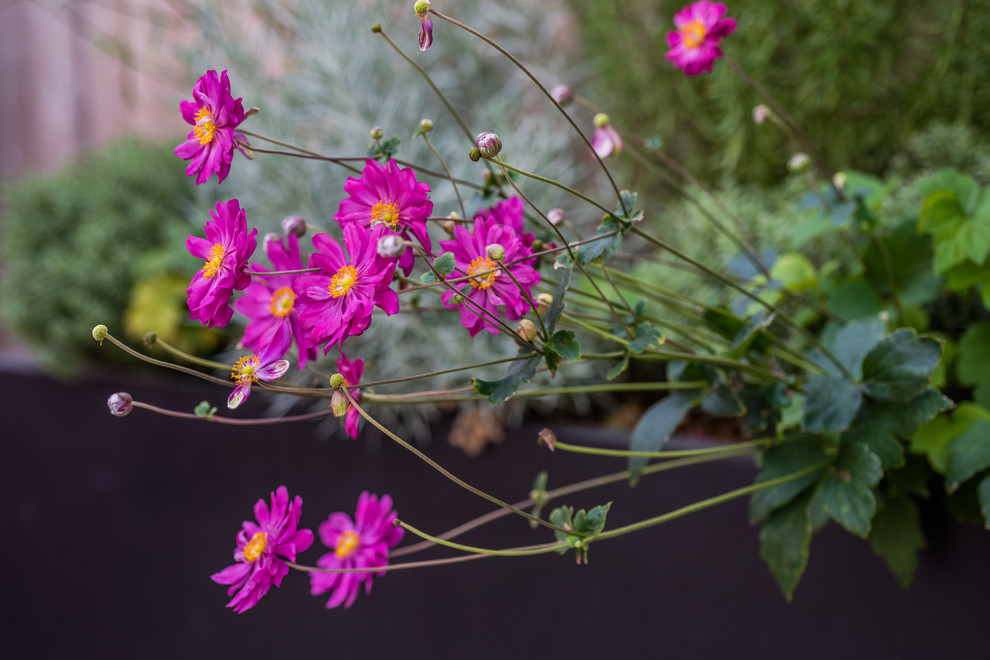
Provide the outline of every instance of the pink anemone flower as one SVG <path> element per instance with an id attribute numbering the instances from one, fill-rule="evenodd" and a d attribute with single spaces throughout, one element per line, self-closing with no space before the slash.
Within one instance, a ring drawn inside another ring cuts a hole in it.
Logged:
<path id="1" fill-rule="evenodd" d="M 342 351 L 336 363 L 337 370 L 344 378 L 344 383 L 348 388 L 351 395 L 357 403 L 361 401 L 361 390 L 352 388 L 358 384 L 363 374 L 364 366 L 364 361 L 358 357 L 352 363 Z M 354 406 L 348 404 L 344 421 L 344 427 L 347 434 L 353 439 L 358 438 L 361 415 Z"/>
<path id="2" fill-rule="evenodd" d="M 250 396 L 252 384 L 260 380 L 268 382 L 276 381 L 282 377 L 289 368 L 289 360 L 282 359 L 287 351 L 291 341 L 290 326 L 283 322 L 275 331 L 270 343 L 258 354 L 254 354 L 239 359 L 233 366 L 231 376 L 237 384 L 227 401 L 228 408 L 235 409 Z"/>
<path id="3" fill-rule="evenodd" d="M 665 57 L 670 60 L 688 76 L 711 72 L 714 61 L 723 55 L 719 45 L 721 39 L 733 32 L 737 26 L 734 18 L 721 18 L 728 11 L 725 4 L 701 0 L 685 7 L 674 16 L 674 23 L 678 30 L 667 33 L 667 38 L 670 49 Z"/>
<path id="4" fill-rule="evenodd" d="M 176 147 L 174 153 L 180 158 L 191 161 L 186 170 L 187 175 L 196 177 L 195 184 L 205 183 L 213 174 L 217 174 L 218 182 L 222 183 L 229 172 L 235 147 L 247 155 L 237 141 L 247 139 L 235 130 L 245 117 L 241 98 L 233 99 L 226 70 L 218 77 L 216 70 L 209 70 L 198 80 L 193 89 L 193 101 L 181 101 L 180 107 L 183 119 L 194 127 L 184 142 Z"/>

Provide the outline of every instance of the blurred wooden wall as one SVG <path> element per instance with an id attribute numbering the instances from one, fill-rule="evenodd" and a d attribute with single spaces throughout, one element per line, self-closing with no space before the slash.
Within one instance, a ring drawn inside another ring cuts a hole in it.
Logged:
<path id="1" fill-rule="evenodd" d="M 50 173 L 80 151 L 132 133 L 165 139 L 172 134 L 177 144 L 186 131 L 178 111 L 178 101 L 189 93 L 177 54 L 193 42 L 194 34 L 184 16 L 189 6 L 188 0 L 0 0 L 0 179 L 16 179 L 30 172 Z"/>

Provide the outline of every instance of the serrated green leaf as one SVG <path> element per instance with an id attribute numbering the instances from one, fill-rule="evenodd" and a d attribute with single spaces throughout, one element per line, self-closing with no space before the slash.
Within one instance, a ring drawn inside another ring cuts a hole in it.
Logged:
<path id="1" fill-rule="evenodd" d="M 826 306 L 830 311 L 844 320 L 851 321 L 858 319 L 875 316 L 883 310 L 883 302 L 873 287 L 861 278 L 857 277 L 837 285 L 826 290 Z"/>
<path id="2" fill-rule="evenodd" d="M 606 374 L 606 379 L 610 381 L 613 380 L 620 375 L 628 368 L 630 361 L 630 356 L 629 352 L 625 352 L 621 361 L 610 369 Z"/>
<path id="3" fill-rule="evenodd" d="M 520 385 L 530 382 L 535 375 L 538 366 L 543 358 L 536 353 L 523 360 L 517 360 L 509 367 L 506 377 L 497 381 L 486 381 L 475 378 L 472 382 L 474 390 L 479 394 L 487 396 L 490 403 L 503 403 L 511 397 Z"/>
<path id="4" fill-rule="evenodd" d="M 746 407 L 736 391 L 723 382 L 717 382 L 702 396 L 700 408 L 706 413 L 715 417 L 738 417 L 746 413 Z"/>
<path id="5" fill-rule="evenodd" d="M 863 361 L 864 390 L 872 398 L 884 401 L 905 401 L 915 397 L 929 386 L 931 375 L 941 359 L 941 344 L 932 337 L 919 336 L 912 330 L 900 329 L 882 339 L 866 356 Z"/>
<path id="6" fill-rule="evenodd" d="M 945 236 L 949 236 L 955 233 L 958 227 L 966 218 L 966 213 L 956 194 L 946 190 L 938 190 L 928 195 L 924 201 L 918 222 L 918 232 L 931 234 L 938 240 Z"/>
<path id="7" fill-rule="evenodd" d="M 946 487 L 948 492 L 952 492 L 958 489 L 959 485 L 990 466 L 990 422 L 981 419 L 975 421 L 969 428 L 954 438 L 948 448 L 949 459 L 946 471 Z"/>
<path id="8" fill-rule="evenodd" d="M 449 252 L 445 252 L 435 258 L 433 265 L 434 269 L 444 277 L 449 276 L 453 271 L 455 267 L 455 259 L 453 254 Z"/>
<path id="9" fill-rule="evenodd" d="M 965 220 L 957 224 L 954 232 L 936 239 L 934 254 L 933 273 L 938 274 L 943 274 L 951 268 L 967 261 L 980 265 L 984 264 L 990 245 L 990 221 Z"/>
<path id="10" fill-rule="evenodd" d="M 825 479 L 822 486 L 825 509 L 829 516 L 853 534 L 866 538 L 870 531 L 871 521 L 876 509 L 876 502 L 872 488 L 883 475 L 882 461 L 862 443 L 844 443 L 832 472 Z"/>
<path id="11" fill-rule="evenodd" d="M 421 283 L 426 284 L 434 283 L 438 281 L 433 271 L 429 271 L 421 274 L 420 279 Z"/>
<path id="12" fill-rule="evenodd" d="M 641 353 L 648 348 L 659 346 L 662 342 L 663 336 L 661 332 L 648 322 L 644 321 L 638 324 L 635 328 L 635 336 L 629 347 L 629 351 L 636 354 Z"/>
<path id="13" fill-rule="evenodd" d="M 843 442 L 860 442 L 865 445 L 880 458 L 885 469 L 898 468 L 904 464 L 904 443 L 923 425 L 930 421 L 940 412 L 952 408 L 952 402 L 933 388 L 929 388 L 913 399 L 907 402 L 887 403 L 869 401 L 863 404 L 851 429 L 843 434 Z"/>
<path id="14" fill-rule="evenodd" d="M 638 422 L 631 435 L 630 451 L 653 452 L 659 451 L 679 425 L 687 413 L 695 404 L 700 394 L 699 390 L 684 390 L 672 393 L 646 410 Z M 630 480 L 633 485 L 637 482 L 648 459 L 644 457 L 629 457 Z"/>
<path id="15" fill-rule="evenodd" d="M 761 468 L 756 480 L 757 484 L 786 476 L 825 461 L 828 455 L 821 443 L 812 438 L 796 440 L 789 440 L 769 448 L 763 455 Z M 826 469 L 824 467 L 797 479 L 754 492 L 751 496 L 749 509 L 751 522 L 757 522 L 767 516 L 771 511 L 788 503 L 798 495 L 820 480 Z"/>
<path id="16" fill-rule="evenodd" d="M 774 511 L 769 515 L 760 532 L 760 553 L 786 599 L 790 602 L 808 562 L 812 530 L 808 505 L 812 493 L 808 492 Z"/>
<path id="17" fill-rule="evenodd" d="M 912 435 L 909 448 L 913 453 L 926 455 L 931 466 L 939 473 L 945 474 L 949 464 L 949 445 L 959 435 L 966 431 L 978 420 L 990 421 L 990 410 L 970 402 L 963 402 L 950 414 L 944 414 L 935 418 Z"/>
<path id="18" fill-rule="evenodd" d="M 566 330 L 561 330 L 553 334 L 550 341 L 545 344 L 545 355 L 547 366 L 552 372 L 556 370 L 561 361 L 580 359 L 580 345 L 574 332 Z"/>
<path id="19" fill-rule="evenodd" d="M 605 261 L 617 251 L 622 241 L 622 234 L 619 232 L 578 246 L 577 259 L 581 264 L 586 265 L 598 259 Z M 610 214 L 605 217 L 595 232 L 596 236 L 616 232 L 621 228 L 619 219 L 615 215 Z"/>
<path id="20" fill-rule="evenodd" d="M 913 501 L 907 497 L 885 498 L 874 519 L 869 541 L 875 553 L 883 559 L 904 589 L 909 588 L 918 564 L 918 551 L 925 547 L 918 511 Z"/>
<path id="21" fill-rule="evenodd" d="M 863 395 L 862 388 L 843 377 L 835 376 L 815 376 L 810 378 L 804 389 L 805 396 L 802 421 L 803 429 L 809 432 L 840 431 L 847 430 L 856 416 L 862 402 Z"/>
<path id="22" fill-rule="evenodd" d="M 836 332 L 830 344 L 831 352 L 847 371 L 857 380 L 862 379 L 862 364 L 865 357 L 879 342 L 884 334 L 885 328 L 884 322 L 877 315 L 869 318 L 851 322 Z M 815 362 L 835 376 L 842 375 L 834 363 L 820 354 L 812 357 Z"/>

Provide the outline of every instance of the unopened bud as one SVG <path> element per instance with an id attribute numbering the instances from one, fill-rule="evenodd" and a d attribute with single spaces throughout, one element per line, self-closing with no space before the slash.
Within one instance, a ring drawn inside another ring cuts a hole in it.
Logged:
<path id="1" fill-rule="evenodd" d="M 108 334 L 108 328 L 104 325 L 100 324 L 95 326 L 92 331 L 92 335 L 94 340 L 98 342 L 102 342 Z"/>
<path id="2" fill-rule="evenodd" d="M 552 225 L 557 226 L 564 222 L 566 218 L 565 212 L 559 208 L 554 208 L 549 210 L 547 214 L 547 218 Z"/>
<path id="3" fill-rule="evenodd" d="M 133 408 L 131 395 L 125 392 L 119 392 L 112 395 L 108 398 L 107 403 L 110 413 L 115 416 L 120 417 L 125 416 L 131 412 Z"/>
<path id="4" fill-rule="evenodd" d="M 564 84 L 557 84 L 551 91 L 551 95 L 558 104 L 562 106 L 570 103 L 573 99 L 573 93 L 570 87 Z"/>
<path id="5" fill-rule="evenodd" d="M 502 144 L 498 135 L 491 132 L 482 132 L 477 135 L 476 142 L 480 155 L 486 158 L 492 158 L 497 156 L 502 149 Z"/>
<path id="6" fill-rule="evenodd" d="M 381 140 L 384 134 L 382 128 L 378 126 L 374 126 L 370 131 L 370 135 L 371 139 L 376 140 Z"/>
<path id="7" fill-rule="evenodd" d="M 538 310 L 541 315 L 545 313 L 553 303 L 553 298 L 552 294 L 546 293 L 541 293 L 537 295 L 536 301 L 538 305 Z"/>
<path id="8" fill-rule="evenodd" d="M 598 113 L 593 117 L 593 122 L 594 126 L 600 128 L 604 127 L 609 124 L 609 116 L 605 113 Z"/>
<path id="9" fill-rule="evenodd" d="M 557 438 L 554 432 L 548 428 L 543 428 L 538 434 L 538 444 L 547 446 L 550 451 L 554 451 Z"/>
<path id="10" fill-rule="evenodd" d="M 426 15 L 428 10 L 430 6 L 430 2 L 427 0 L 417 0 L 414 4 L 414 11 L 417 16 L 422 17 Z"/>
<path id="11" fill-rule="evenodd" d="M 453 305 L 456 306 L 462 305 L 464 302 L 464 297 L 461 293 L 456 293 L 452 295 L 448 302 Z"/>
<path id="12" fill-rule="evenodd" d="M 377 245 L 377 252 L 379 256 L 390 259 L 397 258 L 404 247 L 404 242 L 400 235 L 394 234 L 389 234 L 379 239 Z"/>
<path id="13" fill-rule="evenodd" d="M 840 193 L 844 194 L 845 190 L 845 186 L 847 181 L 847 175 L 843 172 L 837 172 L 833 177 L 833 183 Z"/>
<path id="14" fill-rule="evenodd" d="M 142 337 L 142 341 L 146 346 L 150 348 L 154 347 L 157 343 L 158 339 L 158 335 L 156 331 L 147 331 Z"/>
<path id="15" fill-rule="evenodd" d="M 542 240 L 538 239 L 534 239 L 532 245 L 530 246 L 533 253 L 542 251 L 544 248 L 544 244 Z"/>
<path id="16" fill-rule="evenodd" d="M 340 388 L 344 384 L 345 380 L 343 375 L 339 373 L 334 373 L 330 378 L 330 383 L 331 387 L 336 388 Z"/>
<path id="17" fill-rule="evenodd" d="M 491 244 L 486 247 L 486 255 L 492 260 L 496 262 L 501 262 L 505 257 L 505 251 L 502 245 L 495 243 L 496 244 Z"/>
<path id="18" fill-rule="evenodd" d="M 516 331 L 519 336 L 525 341 L 530 342 L 536 337 L 537 330 L 535 324 L 528 319 L 522 319 L 517 326 Z"/>
<path id="19" fill-rule="evenodd" d="M 281 223 L 282 230 L 285 235 L 295 235 L 302 238 L 305 234 L 307 229 L 307 223 L 302 217 L 293 215 L 284 218 Z"/>
<path id="20" fill-rule="evenodd" d="M 468 155 L 471 161 L 477 162 L 481 159 L 481 151 L 476 147 L 471 148 Z"/>
<path id="21" fill-rule="evenodd" d="M 376 34 L 381 32 L 381 27 L 380 23 L 376 23 L 372 25 L 371 29 L 372 33 Z"/>
<path id="22" fill-rule="evenodd" d="M 446 220 L 442 226 L 444 231 L 449 235 L 453 236 L 454 232 L 454 228 L 456 227 L 457 223 L 452 220 Z"/>
<path id="23" fill-rule="evenodd" d="M 761 104 L 754 107 L 752 111 L 752 115 L 753 121 L 757 124 L 763 124 L 772 115 L 770 108 L 763 104 Z"/>
<path id="24" fill-rule="evenodd" d="M 419 130 L 424 133 L 427 133 L 433 130 L 433 124 L 432 120 L 423 118 L 419 123 Z"/>
<path id="25" fill-rule="evenodd" d="M 345 416 L 350 406 L 348 398 L 342 391 L 338 390 L 333 392 L 331 397 L 330 408 L 334 417 L 339 418 Z"/>
<path id="26" fill-rule="evenodd" d="M 787 164 L 788 170 L 794 173 L 800 173 L 807 170 L 810 160 L 807 154 L 799 152 L 791 156 Z"/>

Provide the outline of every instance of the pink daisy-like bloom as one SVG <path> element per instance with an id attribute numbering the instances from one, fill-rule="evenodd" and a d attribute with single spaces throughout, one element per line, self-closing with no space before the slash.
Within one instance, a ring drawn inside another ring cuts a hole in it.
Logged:
<path id="1" fill-rule="evenodd" d="M 291 341 L 290 328 L 287 323 L 282 323 L 276 329 L 271 341 L 260 353 L 241 358 L 233 366 L 231 376 L 238 384 L 228 398 L 227 404 L 229 409 L 235 409 L 249 397 L 252 384 L 260 380 L 268 382 L 276 381 L 282 377 L 289 368 L 289 361 L 282 358 L 287 351 Z"/>
<path id="2" fill-rule="evenodd" d="M 312 545 L 314 538 L 312 531 L 307 529 L 297 529 L 301 513 L 302 499 L 298 496 L 290 503 L 286 487 L 281 485 L 276 492 L 271 494 L 271 507 L 261 498 L 254 506 L 255 521 L 244 521 L 243 526 L 236 539 L 237 547 L 234 553 L 234 564 L 211 576 L 212 581 L 229 586 L 228 595 L 234 598 L 226 605 L 241 613 L 254 606 L 270 589 L 273 584 L 278 588 L 289 569 L 285 561 L 295 562 L 297 553 L 303 552 Z"/>
<path id="3" fill-rule="evenodd" d="M 257 353 L 270 343 L 278 327 L 286 323 L 290 326 L 292 335 L 299 350 L 298 370 L 302 370 L 308 360 L 314 360 L 317 356 L 316 348 L 309 343 L 308 334 L 303 332 L 299 323 L 299 312 L 295 305 L 296 296 L 291 286 L 298 275 L 286 275 L 258 276 L 249 285 L 242 296 L 235 301 L 234 308 L 252 320 L 245 329 L 241 344 Z M 275 271 L 285 271 L 300 270 L 304 268 L 299 251 L 298 238 L 294 233 L 287 235 L 285 244 L 278 235 L 270 234 L 265 238 L 264 249 Z M 252 262 L 250 269 L 256 272 L 268 271 L 264 266 Z"/>
<path id="4" fill-rule="evenodd" d="M 540 282 L 540 274 L 524 260 L 513 263 L 531 253 L 512 227 L 476 218 L 473 233 L 460 225 L 454 227 L 454 240 L 441 241 L 442 249 L 455 255 L 455 276 L 473 276 L 470 280 L 455 285 L 466 300 L 455 302 L 455 291 L 447 290 L 442 297 L 443 304 L 449 308 L 460 307 L 461 321 L 472 337 L 483 329 L 495 334 L 501 331 L 490 316 L 481 312 L 478 305 L 498 318 L 500 307 L 504 307 L 506 317 L 515 320 L 521 319 L 532 307 L 521 291 L 519 285 L 531 296 L 531 289 Z M 489 257 L 487 247 L 494 244 L 500 245 L 505 253 L 501 263 L 510 265 L 501 267 Z M 503 270 L 511 273 L 519 286 Z"/>
<path id="5" fill-rule="evenodd" d="M 720 40 L 734 31 L 737 25 L 734 18 L 721 18 L 728 11 L 724 4 L 701 0 L 685 7 L 674 16 L 674 23 L 678 30 L 667 33 L 667 38 L 670 49 L 665 57 L 670 60 L 688 76 L 711 72 L 714 61 L 723 55 L 719 46 Z"/>
<path id="6" fill-rule="evenodd" d="M 591 143 L 592 147 L 600 158 L 605 158 L 613 153 L 617 156 L 623 151 L 624 144 L 618 132 L 611 126 L 609 117 L 604 113 L 598 113 L 594 118 L 595 131 L 592 136 Z"/>
<path id="7" fill-rule="evenodd" d="M 235 147 L 244 152 L 236 140 L 247 140 L 242 134 L 235 132 L 236 127 L 242 122 L 245 116 L 241 98 L 233 99 L 226 70 L 218 77 L 216 70 L 210 70 L 198 80 L 193 89 L 193 101 L 181 101 L 180 107 L 183 119 L 194 127 L 185 142 L 177 146 L 174 152 L 180 158 L 191 161 L 186 170 L 187 175 L 196 177 L 195 184 L 203 184 L 215 173 L 221 184 L 229 172 Z"/>
<path id="8" fill-rule="evenodd" d="M 393 159 L 384 167 L 373 159 L 368 159 L 360 178 L 350 177 L 344 185 L 344 190 L 349 196 L 341 201 L 338 213 L 333 217 L 344 226 L 351 224 L 363 227 L 383 226 L 387 232 L 400 234 L 407 241 L 412 234 L 429 255 L 433 251 L 427 229 L 426 222 L 434 207 L 429 198 L 430 188 L 428 184 L 416 181 L 415 174 L 411 168 L 399 168 Z M 410 246 L 399 256 L 399 266 L 408 277 L 416 258 Z"/>
<path id="9" fill-rule="evenodd" d="M 309 342 L 314 346 L 327 342 L 324 348 L 324 356 L 334 344 L 339 344 L 349 336 L 362 334 L 369 326 L 373 309 L 376 305 L 390 315 L 399 311 L 398 295 L 390 289 L 396 261 L 380 257 L 377 252 L 377 243 L 383 232 L 382 227 L 371 231 L 353 224 L 343 226 L 343 236 L 347 254 L 334 239 L 325 234 L 316 234 L 311 241 L 318 252 L 311 256 L 311 265 L 320 268 L 323 272 L 298 276 L 292 285 L 300 311 L 299 319 L 303 330 L 310 333 Z"/>
<path id="10" fill-rule="evenodd" d="M 380 497 L 364 492 L 360 496 L 353 521 L 347 514 L 340 512 L 331 514 L 328 519 L 319 526 L 318 531 L 321 541 L 334 551 L 322 556 L 317 562 L 318 567 L 332 569 L 380 568 L 388 565 L 388 552 L 399 543 L 404 533 L 403 529 L 392 524 L 397 514 L 392 508 L 392 499 L 387 495 Z M 361 583 L 365 584 L 366 595 L 371 593 L 373 575 L 383 576 L 385 571 L 348 573 L 311 573 L 311 593 L 316 596 L 333 590 L 326 607 L 333 608 L 342 605 L 349 608 L 357 598 Z"/>
<path id="11" fill-rule="evenodd" d="M 356 402 L 361 402 L 361 390 L 351 388 L 360 382 L 364 368 L 364 361 L 358 357 L 352 363 L 342 351 L 336 363 L 337 370 L 344 378 L 344 384 L 348 387 L 350 394 Z M 361 415 L 354 406 L 348 404 L 344 422 L 345 431 L 353 440 L 358 438 Z"/>
<path id="12" fill-rule="evenodd" d="M 196 273 L 187 289 L 190 317 L 210 327 L 227 325 L 234 312 L 228 304 L 234 290 L 244 290 L 252 279 L 244 273 L 248 262 L 256 247 L 257 228 L 247 232 L 245 211 L 240 207 L 237 199 L 226 202 L 217 202 L 215 211 L 209 211 L 211 218 L 205 225 L 205 238 L 189 235 L 185 245 L 193 256 L 205 260 L 205 265 Z"/>

